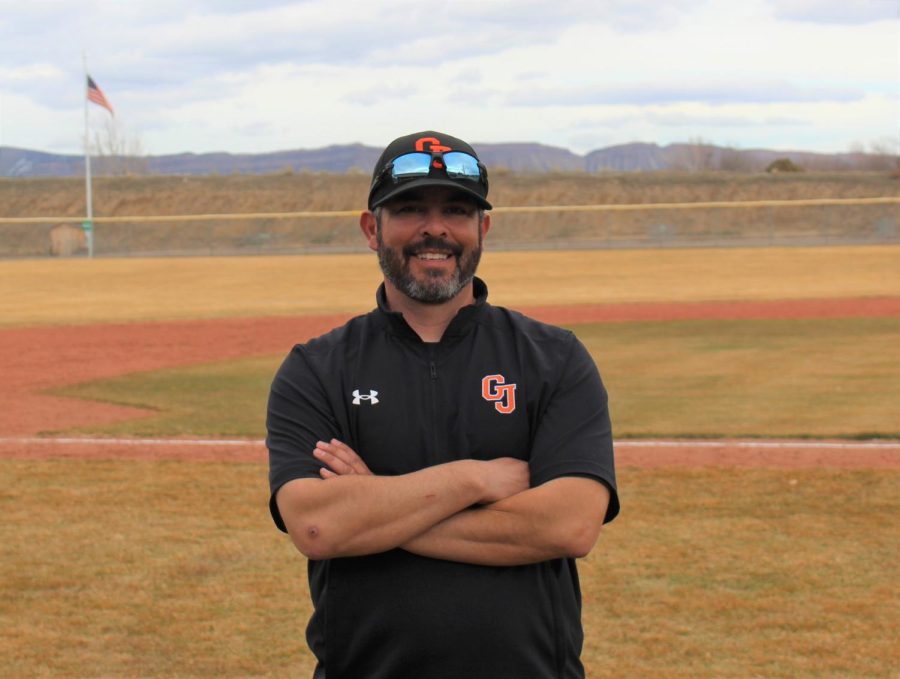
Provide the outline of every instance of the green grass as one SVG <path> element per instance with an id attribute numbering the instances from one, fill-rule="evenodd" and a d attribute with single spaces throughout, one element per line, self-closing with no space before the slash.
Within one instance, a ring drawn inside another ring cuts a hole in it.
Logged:
<path id="1" fill-rule="evenodd" d="M 74 397 L 148 409 L 149 418 L 124 422 L 93 429 L 85 428 L 80 431 L 117 435 L 160 436 L 262 437 L 265 433 L 265 407 L 272 378 L 284 356 L 247 359 L 128 375 L 117 378 L 87 383 L 53 392 Z"/>
<path id="2" fill-rule="evenodd" d="M 7 676 L 273 677 L 310 676 L 312 664 L 303 637 L 310 610 L 304 560 L 270 522 L 267 510 L 266 468 L 260 463 L 59 460 L 0 460 L 3 558 L 0 562 L 0 650 Z M 898 606 L 894 587 L 900 577 L 899 474 L 891 471 L 783 470 L 640 470 L 620 469 L 621 516 L 603 530 L 597 548 L 581 565 L 588 676 L 745 677 L 890 677 L 898 665 Z"/>
<path id="3" fill-rule="evenodd" d="M 573 328 L 597 361 L 610 393 L 614 429 L 617 437 L 664 436 L 751 436 L 832 437 L 900 436 L 900 319 L 815 319 L 793 320 L 652 322 L 581 325 Z M 55 393 L 147 408 L 152 417 L 81 431 L 95 433 L 144 436 L 175 435 L 261 437 L 264 433 L 264 410 L 271 378 L 282 358 L 278 356 L 146 373 L 74 386 Z"/>
<path id="4" fill-rule="evenodd" d="M 616 436 L 752 436 L 827 437 L 900 436 L 900 319 L 812 319 L 808 320 L 703 321 L 584 325 L 574 328 L 599 365 L 611 395 L 611 409 Z"/>

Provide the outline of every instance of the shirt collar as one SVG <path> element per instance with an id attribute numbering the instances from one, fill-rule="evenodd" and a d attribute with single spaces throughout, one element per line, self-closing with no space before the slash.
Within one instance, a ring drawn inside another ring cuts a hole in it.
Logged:
<path id="1" fill-rule="evenodd" d="M 445 331 L 443 338 L 465 334 L 473 322 L 487 304 L 488 290 L 486 283 L 478 277 L 473 277 L 473 288 L 474 302 L 460 309 Z M 408 334 L 418 339 L 418 335 L 408 325 L 401 312 L 392 311 L 388 304 L 384 283 L 382 283 L 376 293 L 377 310 L 382 317 L 386 319 L 391 328 L 401 334 Z"/>

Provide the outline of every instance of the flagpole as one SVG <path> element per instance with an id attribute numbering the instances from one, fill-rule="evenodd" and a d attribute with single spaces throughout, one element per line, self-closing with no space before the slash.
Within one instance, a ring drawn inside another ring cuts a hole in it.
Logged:
<path id="1" fill-rule="evenodd" d="M 84 142 L 85 164 L 86 199 L 86 219 L 82 226 L 85 232 L 89 259 L 94 257 L 93 229 L 92 188 L 90 155 L 89 140 L 89 119 L 87 89 L 87 85 L 88 73 L 86 63 L 86 56 L 83 51 L 83 64 L 84 76 L 83 80 L 84 94 Z"/>

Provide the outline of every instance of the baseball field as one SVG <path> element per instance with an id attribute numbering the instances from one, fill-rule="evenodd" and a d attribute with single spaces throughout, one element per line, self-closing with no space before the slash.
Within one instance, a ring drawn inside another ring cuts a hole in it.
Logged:
<path id="1" fill-rule="evenodd" d="M 491 288 L 491 301 L 573 329 L 594 356 L 610 392 L 623 514 L 604 529 L 595 551 L 581 563 L 588 676 L 747 677 L 893 677 L 900 666 L 900 528 L 900 245 L 848 247 L 521 252 L 487 252 L 480 272 Z M 0 261 L 0 456 L 3 559 L 0 563 L 0 651 L 7 676 L 125 677 L 310 676 L 312 665 L 303 636 L 309 609 L 304 560 L 268 518 L 264 426 L 265 399 L 271 375 L 290 347 L 372 307 L 379 273 L 372 254 L 274 257 Z"/>

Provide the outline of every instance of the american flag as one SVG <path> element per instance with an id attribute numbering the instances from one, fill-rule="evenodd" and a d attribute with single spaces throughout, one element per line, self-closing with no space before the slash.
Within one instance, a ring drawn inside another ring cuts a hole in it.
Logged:
<path id="1" fill-rule="evenodd" d="M 110 113 L 114 115 L 113 108 L 102 91 L 90 76 L 87 76 L 87 99 L 92 102 L 107 109 Z"/>

